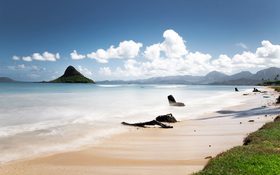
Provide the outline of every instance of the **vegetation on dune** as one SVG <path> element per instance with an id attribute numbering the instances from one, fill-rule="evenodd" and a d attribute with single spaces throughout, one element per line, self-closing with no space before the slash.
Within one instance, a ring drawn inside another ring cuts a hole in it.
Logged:
<path id="1" fill-rule="evenodd" d="M 280 80 L 270 80 L 269 81 L 265 81 L 262 83 L 258 85 L 269 86 L 275 86 L 280 85 Z"/>
<path id="2" fill-rule="evenodd" d="M 261 175 L 265 174 L 270 175 L 280 174 L 280 116 L 275 121 L 266 124 L 256 132 L 250 134 L 244 141 L 244 145 L 242 146 L 235 147 L 225 152 L 220 154 L 214 158 L 209 161 L 209 162 L 203 170 L 195 174 L 196 175 L 243 175 L 247 174 L 254 175 Z"/>
<path id="3" fill-rule="evenodd" d="M 272 87 L 275 91 L 280 92 L 280 86 L 272 86 L 271 89 Z"/>

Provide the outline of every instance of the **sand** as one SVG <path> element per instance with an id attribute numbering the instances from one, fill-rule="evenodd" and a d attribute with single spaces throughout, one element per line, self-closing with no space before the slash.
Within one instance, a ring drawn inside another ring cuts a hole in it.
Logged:
<path id="1" fill-rule="evenodd" d="M 142 128 L 130 127 L 128 132 L 113 136 L 104 140 L 100 143 L 91 147 L 75 151 L 60 153 L 52 155 L 45 155 L 27 160 L 16 161 L 6 164 L 0 166 L 0 175 L 49 175 L 53 174 L 58 175 L 124 175 L 171 175 L 186 175 L 201 170 L 207 163 L 209 159 L 204 158 L 208 156 L 214 156 L 235 146 L 242 145 L 244 138 L 250 133 L 257 130 L 265 123 L 273 120 L 279 110 L 272 104 L 275 100 L 277 94 L 270 90 L 267 95 L 271 98 L 264 98 L 262 93 L 251 93 L 247 96 L 243 96 L 240 92 L 237 98 L 246 98 L 246 103 L 225 109 L 219 112 L 205 114 L 196 120 L 188 120 L 179 122 L 173 125 L 174 129 L 148 128 Z M 254 122 L 248 122 L 248 120 L 254 120 Z M 263 107 L 264 105 L 269 107 Z"/>

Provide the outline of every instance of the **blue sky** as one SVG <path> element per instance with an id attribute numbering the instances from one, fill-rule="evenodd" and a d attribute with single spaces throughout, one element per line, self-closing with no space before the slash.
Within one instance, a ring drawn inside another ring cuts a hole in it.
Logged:
<path id="1" fill-rule="evenodd" d="M 190 74 L 195 75 L 203 75 L 212 70 L 217 70 L 230 74 L 244 70 L 256 71 L 267 67 L 280 65 L 280 10 L 280 0 L 237 0 L 233 1 L 225 0 L 102 0 L 62 0 L 58 1 L 52 0 L 0 0 L 0 76 L 8 76 L 18 80 L 32 81 L 49 80 L 60 75 L 68 65 L 73 65 L 86 75 L 96 80 L 113 79 L 135 79 L 156 76 Z M 69 55 L 75 50 L 75 56 Z"/>

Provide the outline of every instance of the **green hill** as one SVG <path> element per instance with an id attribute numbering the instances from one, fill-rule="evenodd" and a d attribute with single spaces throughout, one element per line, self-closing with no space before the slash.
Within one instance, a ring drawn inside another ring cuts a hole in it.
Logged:
<path id="1" fill-rule="evenodd" d="M 95 83 L 94 81 L 88 78 L 83 75 L 72 66 L 68 66 L 63 75 L 60 77 L 54 80 L 48 82 L 51 83 Z"/>

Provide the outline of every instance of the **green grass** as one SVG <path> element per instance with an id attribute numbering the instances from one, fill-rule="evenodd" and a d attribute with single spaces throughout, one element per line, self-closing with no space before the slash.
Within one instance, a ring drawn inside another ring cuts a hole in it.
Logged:
<path id="1" fill-rule="evenodd" d="M 272 86 L 271 89 L 272 87 L 275 91 L 280 92 L 280 86 Z"/>
<path id="2" fill-rule="evenodd" d="M 209 162 L 203 170 L 194 175 L 265 175 L 273 175 L 280 174 L 280 120 L 272 122 L 265 124 L 262 128 L 255 132 L 250 134 L 244 141 L 244 145 L 242 146 L 235 147 L 225 152 L 220 154 L 214 158 L 209 161 Z"/>
<path id="3" fill-rule="evenodd" d="M 265 81 L 259 84 L 259 85 L 268 86 L 273 86 L 280 85 L 280 80 L 268 80 L 270 81 Z"/>

